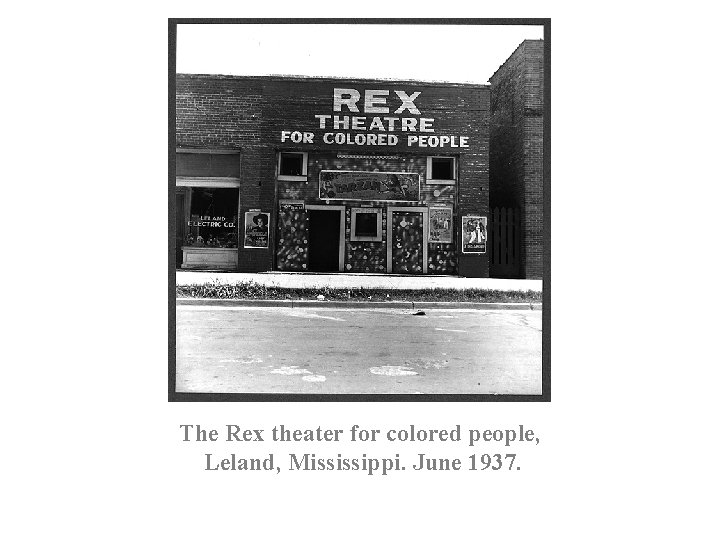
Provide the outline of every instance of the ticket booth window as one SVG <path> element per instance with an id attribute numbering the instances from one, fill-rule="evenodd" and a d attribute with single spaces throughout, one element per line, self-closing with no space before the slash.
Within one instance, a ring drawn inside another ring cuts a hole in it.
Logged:
<path id="1" fill-rule="evenodd" d="M 351 241 L 382 241 L 382 211 L 378 208 L 353 208 L 351 211 Z"/>
<path id="2" fill-rule="evenodd" d="M 376 215 L 367 213 L 360 213 L 356 215 L 356 235 L 361 236 L 376 236 L 378 232 Z"/>

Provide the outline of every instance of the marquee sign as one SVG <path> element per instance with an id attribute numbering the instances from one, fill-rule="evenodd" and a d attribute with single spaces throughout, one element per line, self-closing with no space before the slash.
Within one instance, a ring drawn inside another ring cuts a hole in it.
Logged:
<path id="1" fill-rule="evenodd" d="M 350 200 L 377 201 L 419 201 L 419 174 L 403 172 L 381 172 L 330 170 L 324 170 L 320 172 L 319 191 L 319 198 L 327 200 L 343 199 Z"/>

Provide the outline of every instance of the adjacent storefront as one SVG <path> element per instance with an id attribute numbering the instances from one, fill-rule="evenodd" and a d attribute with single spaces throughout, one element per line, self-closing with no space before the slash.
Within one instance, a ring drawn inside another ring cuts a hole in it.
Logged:
<path id="1" fill-rule="evenodd" d="M 177 91 L 176 243 L 179 269 L 203 268 L 245 271 L 338 272 L 487 276 L 488 148 L 487 126 L 488 87 L 481 85 L 321 79 L 178 75 Z"/>
<path id="2" fill-rule="evenodd" d="M 241 188 L 238 152 L 232 151 L 219 152 L 202 149 L 179 149 L 176 155 L 175 221 L 176 225 L 176 266 L 185 269 L 206 269 L 237 270 L 239 237 L 238 230 L 238 208 Z"/>

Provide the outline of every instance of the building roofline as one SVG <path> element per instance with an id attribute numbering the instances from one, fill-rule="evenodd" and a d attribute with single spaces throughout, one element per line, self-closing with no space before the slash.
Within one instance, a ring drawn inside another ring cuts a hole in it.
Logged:
<path id="1" fill-rule="evenodd" d="M 542 39 L 524 39 L 515 49 L 505 60 L 495 71 L 489 78 L 488 81 L 492 81 L 492 79 L 507 63 L 516 53 L 518 50 L 528 42 L 532 43 L 539 42 L 541 43 L 545 41 Z"/>
<path id="2" fill-rule="evenodd" d="M 279 74 L 257 76 L 251 75 L 202 74 L 176 73 L 176 78 L 205 79 L 238 80 L 280 81 L 309 82 L 328 82 L 347 81 L 365 83 L 391 83 L 396 84 L 401 83 L 414 84 L 422 84 L 427 86 L 444 87 L 473 88 L 489 88 L 489 84 L 462 82 L 436 81 L 408 79 L 338 77 L 324 76 L 287 75 Z"/>

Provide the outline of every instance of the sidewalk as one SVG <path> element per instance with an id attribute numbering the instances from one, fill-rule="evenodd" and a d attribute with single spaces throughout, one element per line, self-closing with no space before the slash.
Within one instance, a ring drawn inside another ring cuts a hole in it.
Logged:
<path id="1" fill-rule="evenodd" d="M 427 275 L 417 276 L 370 274 L 324 274 L 269 272 L 265 273 L 229 273 L 176 271 L 176 285 L 198 285 L 215 281 L 225 284 L 245 283 L 286 288 L 304 288 L 325 287 L 341 289 L 355 288 L 400 289 L 415 290 L 440 288 L 451 289 L 484 289 L 504 291 L 542 291 L 542 280 L 501 279 L 483 278 L 466 278 L 454 276 L 434 276 Z"/>

